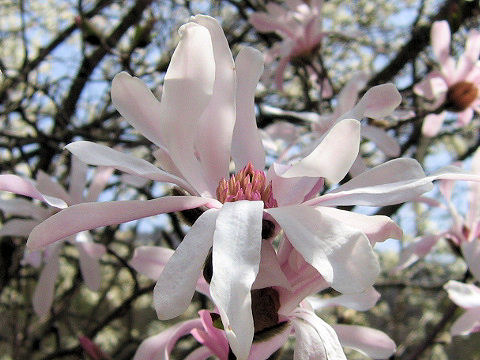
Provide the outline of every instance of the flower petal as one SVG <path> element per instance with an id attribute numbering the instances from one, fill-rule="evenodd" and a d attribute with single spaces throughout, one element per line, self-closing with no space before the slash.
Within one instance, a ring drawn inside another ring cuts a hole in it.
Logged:
<path id="1" fill-rule="evenodd" d="M 383 332 L 375 329 L 361 326 L 347 325 L 341 325 L 337 324 L 332 326 L 337 335 L 342 346 L 348 347 L 358 351 L 367 356 L 374 359 L 388 359 L 396 350 L 396 346 L 393 340 Z"/>
<path id="2" fill-rule="evenodd" d="M 164 182 L 170 182 L 176 184 L 185 189 L 192 191 L 191 186 L 182 179 L 161 170 L 152 164 L 142 159 L 117 151 L 106 146 L 86 141 L 78 141 L 73 143 L 68 144 L 65 148 L 81 159 L 84 162 L 91 165 L 112 167 L 133 175 L 135 175 L 152 180 Z"/>
<path id="3" fill-rule="evenodd" d="M 86 186 L 88 166 L 73 155 L 71 158 L 71 166 L 69 180 L 69 193 L 74 203 L 82 202 L 83 198 L 83 193 Z"/>
<path id="4" fill-rule="evenodd" d="M 72 206 L 52 216 L 34 228 L 27 242 L 27 246 L 32 250 L 36 250 L 48 245 L 56 241 L 85 230 L 88 230 L 103 226 L 118 224 L 163 213 L 171 212 L 194 208 L 214 202 L 214 200 L 197 197 L 185 196 L 169 196 L 147 201 L 138 200 L 94 203 L 84 203 Z"/>
<path id="5" fill-rule="evenodd" d="M 6 191 L 21 195 L 23 195 L 40 200 L 54 207 L 61 208 L 67 207 L 66 202 L 62 199 L 51 196 L 45 195 L 38 190 L 37 189 L 31 180 L 25 179 L 16 175 L 6 174 L 0 176 L 0 191 Z"/>
<path id="6" fill-rule="evenodd" d="M 391 114 L 401 103 L 402 98 L 394 84 L 389 83 L 371 87 L 365 94 L 351 111 L 343 115 L 342 118 L 353 118 L 359 120 L 365 117 L 376 119 L 380 119 Z"/>
<path id="7" fill-rule="evenodd" d="M 263 170 L 265 166 L 265 152 L 262 143 L 261 137 L 257 127 L 254 102 L 255 90 L 263 70 L 263 55 L 256 49 L 249 47 L 244 47 L 240 51 L 235 60 L 237 86 L 236 91 L 237 102 L 236 107 L 236 119 L 232 143 L 232 156 L 237 170 L 244 168 L 250 162 L 258 169 Z"/>
<path id="8" fill-rule="evenodd" d="M 219 310 L 230 346 L 238 360 L 247 360 L 254 334 L 254 326 L 251 305 L 250 291 L 259 270 L 263 208 L 263 201 L 239 201 L 230 203 L 225 203 L 218 216 L 215 229 L 212 258 L 213 262 L 213 275 L 210 287 L 212 299 Z"/>
<path id="9" fill-rule="evenodd" d="M 460 335 L 467 335 L 477 329 L 480 324 L 480 307 L 476 307 L 468 310 L 455 321 L 450 330 L 450 332 L 453 336 Z"/>
<path id="10" fill-rule="evenodd" d="M 319 318 L 312 312 L 305 309 L 299 309 L 294 312 L 296 317 L 293 321 L 296 339 L 294 353 L 294 360 L 347 360 L 340 343 L 338 338 L 333 328 Z"/>
<path id="11" fill-rule="evenodd" d="M 430 35 L 432 48 L 435 56 L 439 61 L 439 63 L 443 65 L 446 60 L 449 56 L 450 52 L 450 42 L 451 34 L 448 22 L 445 20 L 441 21 L 437 21 L 432 24 Z"/>
<path id="12" fill-rule="evenodd" d="M 363 292 L 351 294 L 345 294 L 328 298 L 317 296 L 312 296 L 307 299 L 311 305 L 313 309 L 318 310 L 331 306 L 341 306 L 353 309 L 359 311 L 364 311 L 368 310 L 374 306 L 380 297 L 380 295 L 372 286 Z"/>
<path id="13" fill-rule="evenodd" d="M 362 136 L 368 139 L 374 143 L 385 155 L 392 157 L 396 157 L 400 155 L 400 146 L 397 140 L 389 135 L 385 130 L 372 126 L 368 125 L 364 125 L 362 128 Z"/>
<path id="14" fill-rule="evenodd" d="M 252 289 L 258 289 L 275 286 L 280 286 L 286 288 L 290 288 L 290 285 L 285 275 L 280 267 L 275 250 L 270 242 L 266 241 L 262 241 L 261 248 L 261 260 L 259 266 L 259 270 L 256 279 L 252 286 Z"/>
<path id="15" fill-rule="evenodd" d="M 47 316 L 53 303 L 54 293 L 54 289 L 59 269 L 59 260 L 60 246 L 54 246 L 50 255 L 44 267 L 41 272 L 33 297 L 33 307 L 36 314 L 41 317 Z"/>
<path id="16" fill-rule="evenodd" d="M 91 202 L 96 201 L 101 193 L 105 188 L 108 182 L 108 181 L 114 170 L 112 167 L 99 167 L 96 168 L 86 196 L 84 201 Z"/>
<path id="17" fill-rule="evenodd" d="M 355 160 L 359 151 L 360 135 L 360 124 L 357 120 L 351 119 L 345 119 L 334 126 L 327 134 L 320 144 L 306 157 L 295 164 L 281 176 L 289 178 L 305 176 L 310 177 L 324 177 L 333 184 L 337 183 L 345 176 Z"/>
<path id="18" fill-rule="evenodd" d="M 437 135 L 440 130 L 442 126 L 446 116 L 445 112 L 443 112 L 439 114 L 430 114 L 426 116 L 423 122 L 422 127 L 422 134 L 427 137 L 433 137 Z"/>
<path id="19" fill-rule="evenodd" d="M 476 279 L 480 281 L 480 242 L 477 238 L 472 241 L 466 242 L 462 242 L 461 247 L 462 253 L 465 260 L 470 271 Z"/>
<path id="20" fill-rule="evenodd" d="M 467 309 L 478 307 L 480 307 L 480 288 L 472 284 L 467 284 L 452 280 L 450 280 L 443 286 L 448 293 L 449 298 L 456 304 L 461 307 Z"/>
<path id="21" fill-rule="evenodd" d="M 9 236 L 28 237 L 34 227 L 38 225 L 40 222 L 39 220 L 21 219 L 11 219 L 3 224 L 3 225 L 0 229 L 0 236 Z"/>
<path id="22" fill-rule="evenodd" d="M 157 280 L 162 272 L 166 264 L 175 251 L 168 248 L 157 246 L 140 246 L 135 249 L 134 254 L 132 258 L 129 262 L 130 266 L 131 266 L 137 271 L 153 280 Z"/>
<path id="23" fill-rule="evenodd" d="M 263 341 L 254 341 L 249 355 L 248 360 L 269 359 L 272 354 L 283 346 L 287 341 L 292 329 L 293 323 L 289 322 L 274 333 L 271 338 L 266 339 Z"/>
<path id="24" fill-rule="evenodd" d="M 347 293 L 364 291 L 373 284 L 379 272 L 379 265 L 367 238 L 362 232 L 347 226 L 332 217 L 321 209 L 314 209 L 307 206 L 299 205 L 288 207 L 265 209 L 280 225 L 296 250 L 304 257 L 305 261 L 312 265 L 331 285 L 336 290 Z"/>
<path id="25" fill-rule="evenodd" d="M 101 278 L 101 270 L 100 265 L 98 260 L 103 254 L 106 250 L 103 245 L 88 242 L 84 242 L 76 241 L 75 244 L 79 252 L 79 256 L 80 268 L 83 278 L 86 284 L 92 291 L 96 291 L 100 288 Z"/>
<path id="26" fill-rule="evenodd" d="M 398 265 L 395 267 L 394 272 L 402 270 L 408 267 L 421 258 L 425 257 L 430 251 L 433 247 L 444 234 L 430 234 L 423 237 L 420 237 L 403 249 L 402 253 L 401 253 Z"/>
<path id="27" fill-rule="evenodd" d="M 186 310 L 190 303 L 198 280 L 201 274 L 205 260 L 212 245 L 216 219 L 218 215 L 218 210 L 210 209 L 203 213 L 194 224 L 167 263 L 164 268 L 158 279 L 154 289 L 154 305 L 159 319 L 164 320 L 173 318 L 180 315 Z"/>

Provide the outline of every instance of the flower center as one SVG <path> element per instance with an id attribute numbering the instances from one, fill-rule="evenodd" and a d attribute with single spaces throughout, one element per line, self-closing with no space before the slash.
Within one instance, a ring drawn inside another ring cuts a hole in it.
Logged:
<path id="1" fill-rule="evenodd" d="M 265 173 L 261 170 L 255 170 L 252 163 L 250 161 L 246 167 L 236 174 L 232 175 L 228 181 L 226 179 L 222 179 L 219 184 L 216 191 L 217 198 L 221 203 L 229 202 L 233 202 L 242 200 L 263 201 L 265 208 L 271 208 L 279 206 L 273 196 L 271 181 L 267 184 Z"/>
<path id="2" fill-rule="evenodd" d="M 447 96 L 447 107 L 451 108 L 454 111 L 459 112 L 463 111 L 469 107 L 477 97 L 479 95 L 479 91 L 477 87 L 473 83 L 465 81 L 461 81 L 453 85 L 448 89 Z"/>

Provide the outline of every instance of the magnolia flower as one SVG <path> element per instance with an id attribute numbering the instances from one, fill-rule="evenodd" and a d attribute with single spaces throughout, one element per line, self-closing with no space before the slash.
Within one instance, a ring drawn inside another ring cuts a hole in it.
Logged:
<path id="1" fill-rule="evenodd" d="M 0 209 L 7 215 L 21 216 L 21 219 L 12 219 L 5 222 L 0 230 L 0 236 L 12 236 L 27 237 L 34 227 L 63 208 L 86 201 L 94 201 L 104 188 L 113 169 L 99 168 L 93 177 L 87 194 L 85 195 L 87 166 L 76 158 L 72 156 L 72 164 L 69 190 L 67 191 L 44 173 L 39 171 L 36 183 L 15 175 L 0 175 L 0 190 L 7 191 L 37 199 L 46 203 L 51 206 L 46 208 L 36 203 L 19 198 L 7 199 L 0 200 Z M 22 264 L 28 264 L 37 268 L 43 266 L 33 297 L 33 306 L 36 313 L 40 316 L 47 315 L 53 302 L 55 282 L 59 271 L 59 258 L 61 247 L 59 243 L 50 244 L 45 250 L 25 250 Z M 97 291 L 100 285 L 101 273 L 98 261 L 105 252 L 105 247 L 100 244 L 93 243 L 90 234 L 86 232 L 81 232 L 75 236 L 67 237 L 66 240 L 72 243 L 78 249 L 81 273 L 87 286 L 93 291 Z"/>
<path id="2" fill-rule="evenodd" d="M 290 247 L 290 259 L 280 265 L 275 251 L 269 242 L 263 242 L 259 272 L 252 288 L 252 309 L 255 333 L 248 359 L 255 360 L 266 359 L 285 344 L 290 335 L 294 334 L 296 339 L 294 359 L 316 359 L 322 357 L 345 359 L 341 345 L 355 349 L 375 359 L 388 358 L 395 351 L 395 345 L 389 337 L 378 330 L 352 325 L 329 325 L 315 315 L 314 311 L 333 305 L 348 306 L 362 311 L 371 308 L 379 298 L 379 294 L 372 288 L 363 293 L 343 295 L 327 299 L 317 297 L 304 300 L 305 294 L 309 296 L 309 291 L 316 292 L 320 286 L 323 290 L 329 286 L 294 250 Z M 210 356 L 215 356 L 222 360 L 230 359 L 231 352 L 226 334 L 220 322 L 218 312 L 199 311 L 200 319 L 183 322 L 168 330 L 147 339 L 138 348 L 134 360 L 168 359 L 171 351 L 179 338 L 190 333 L 203 345 L 190 354 L 188 359 L 204 359 Z M 144 246 L 136 249 L 134 256 L 130 263 L 134 268 L 154 280 L 161 274 L 173 251 L 159 247 Z M 197 290 L 209 296 L 204 287 L 205 280 L 202 276 L 197 283 Z M 286 248 L 281 246 L 280 253 L 285 257 Z"/>
<path id="3" fill-rule="evenodd" d="M 439 188 L 446 202 L 446 207 L 450 213 L 453 221 L 452 225 L 448 230 L 433 234 L 428 234 L 417 239 L 413 243 L 406 247 L 402 253 L 396 270 L 400 270 L 409 266 L 422 257 L 426 256 L 440 239 L 445 238 L 450 239 L 453 245 L 459 247 L 470 271 L 480 280 L 480 186 L 476 181 L 469 185 L 470 189 L 467 195 L 469 207 L 464 218 L 459 214 L 451 200 L 455 180 L 441 180 Z M 475 152 L 472 161 L 472 173 L 480 176 L 480 149 Z M 429 204 L 445 208 L 442 203 L 427 200 Z"/>
<path id="4" fill-rule="evenodd" d="M 465 284 L 451 279 L 444 287 L 447 291 L 450 298 L 454 303 L 463 308 L 467 311 L 455 321 L 450 330 L 452 335 L 466 335 L 480 331 L 480 288 L 472 284 Z"/>
<path id="5" fill-rule="evenodd" d="M 472 29 L 468 36 L 464 53 L 460 57 L 457 63 L 450 55 L 450 43 L 451 35 L 448 21 L 435 21 L 431 29 L 431 43 L 433 52 L 439 63 L 439 70 L 435 70 L 429 73 L 423 81 L 414 86 L 414 92 L 432 102 L 430 109 L 436 109 L 443 104 L 447 110 L 457 113 L 457 124 L 464 127 L 472 120 L 474 111 L 480 114 L 480 64 L 478 60 L 480 53 L 480 32 Z M 424 135 L 431 137 L 438 133 L 446 117 L 446 110 L 438 114 L 430 114 L 425 117 L 422 129 Z"/>
<path id="6" fill-rule="evenodd" d="M 396 159 L 365 172 L 327 194 L 316 196 L 323 188 L 324 180 L 336 185 L 344 177 L 357 157 L 360 140 L 360 123 L 354 119 L 344 119 L 333 127 L 311 154 L 291 166 L 275 164 L 264 174 L 264 152 L 256 125 L 254 110 L 254 92 L 263 67 L 262 55 L 250 48 L 243 48 L 234 61 L 221 27 L 213 18 L 198 15 L 180 29 L 181 40 L 174 53 L 165 77 L 161 102 L 157 100 L 143 82 L 124 73 L 117 74 L 112 85 L 113 103 L 121 115 L 158 147 L 155 155 L 162 169 L 148 162 L 98 144 L 82 141 L 67 145 L 68 150 L 89 164 L 110 166 L 139 177 L 176 184 L 192 195 L 170 196 L 146 201 L 138 200 L 79 204 L 65 209 L 34 228 L 27 244 L 33 251 L 80 231 L 125 222 L 162 213 L 203 207 L 207 209 L 196 221 L 171 258 L 158 279 L 154 292 L 154 303 L 159 319 L 168 319 L 180 315 L 189 305 L 200 273 L 211 249 L 213 274 L 209 290 L 221 316 L 231 348 L 239 360 L 247 358 L 254 334 L 250 292 L 259 270 L 262 238 L 269 241 L 280 227 L 298 251 L 334 289 L 344 293 L 359 292 L 372 285 L 380 269 L 368 239 L 368 232 L 380 236 L 399 236 L 398 227 L 387 217 L 366 217 L 332 208 L 338 205 L 388 205 L 410 200 L 431 189 L 434 177 L 426 177 L 417 161 L 410 159 Z M 237 172 L 229 177 L 231 157 L 235 164 Z"/>
<path id="7" fill-rule="evenodd" d="M 385 84 L 373 87 L 367 91 L 357 104 L 358 94 L 365 86 L 367 78 L 361 73 L 354 76 L 344 87 L 340 92 L 337 101 L 337 105 L 333 113 L 320 115 L 312 112 L 299 112 L 287 111 L 267 106 L 262 107 L 262 112 L 277 116 L 289 116 L 310 123 L 312 131 L 302 136 L 293 125 L 280 122 L 271 125 L 265 129 L 264 136 L 270 144 L 275 142 L 275 137 L 279 137 L 288 145 L 280 156 L 281 160 L 292 159 L 291 149 L 298 146 L 300 142 L 308 142 L 309 145 L 293 158 L 302 157 L 311 152 L 321 141 L 324 135 L 342 120 L 350 118 L 359 119 L 366 118 L 381 119 L 392 114 L 401 101 L 401 95 L 393 84 Z M 362 122 L 361 136 L 373 142 L 386 156 L 395 157 L 400 154 L 400 147 L 397 141 L 380 128 Z M 350 171 L 353 176 L 367 169 L 359 153 Z"/>
<path id="8" fill-rule="evenodd" d="M 306 60 L 307 68 L 311 76 L 318 76 L 314 66 L 321 67 L 321 64 L 311 64 L 312 57 L 320 48 L 322 39 L 328 33 L 322 32 L 322 17 L 321 13 L 323 4 L 323 0 L 314 0 L 309 2 L 298 0 L 290 0 L 281 5 L 270 1 L 266 6 L 266 12 L 257 12 L 252 14 L 249 19 L 250 23 L 260 32 L 274 32 L 282 38 L 281 42 L 274 45 L 274 46 L 266 56 L 266 61 L 270 62 L 279 57 L 279 62 L 275 74 L 275 81 L 278 89 L 282 91 L 284 73 L 288 64 L 293 62 L 302 63 Z M 321 80 L 323 96 L 329 96 L 331 93 L 331 88 L 329 82 Z"/>

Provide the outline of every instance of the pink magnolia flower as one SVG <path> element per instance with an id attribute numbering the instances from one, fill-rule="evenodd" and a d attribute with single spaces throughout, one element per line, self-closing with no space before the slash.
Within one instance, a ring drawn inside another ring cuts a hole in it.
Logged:
<path id="1" fill-rule="evenodd" d="M 93 177 L 87 194 L 85 196 L 87 166 L 76 158 L 72 156 L 72 165 L 70 177 L 70 185 L 68 191 L 41 171 L 38 174 L 36 183 L 15 175 L 0 175 L 0 190 L 28 196 L 46 203 L 51 206 L 48 208 L 22 198 L 4 199 L 0 200 L 0 208 L 5 214 L 20 216 L 24 218 L 8 220 L 0 230 L 0 236 L 12 236 L 27 237 L 34 227 L 63 208 L 86 201 L 94 201 L 104 188 L 113 169 L 98 168 Z M 36 313 L 40 316 L 47 315 L 53 301 L 55 284 L 59 269 L 60 242 L 49 245 L 45 250 L 26 250 L 22 262 L 38 268 L 43 266 L 33 297 L 33 306 Z M 75 245 L 79 253 L 80 268 L 86 285 L 93 291 L 97 291 L 100 285 L 101 273 L 98 261 L 105 252 L 105 247 L 100 244 L 93 243 L 90 235 L 87 231 L 65 239 Z"/>
<path id="2" fill-rule="evenodd" d="M 457 63 L 450 54 L 450 43 L 451 35 L 448 21 L 436 21 L 431 28 L 431 43 L 433 52 L 439 63 L 439 70 L 434 70 L 427 75 L 425 79 L 414 87 L 414 92 L 432 102 L 431 109 L 436 109 L 443 104 L 447 110 L 455 112 L 457 116 L 457 125 L 462 126 L 467 125 L 473 117 L 474 110 L 480 114 L 480 64 L 478 60 L 480 53 L 480 32 L 472 29 L 468 36 L 464 53 L 460 57 Z M 422 129 L 425 136 L 434 137 L 439 131 L 446 117 L 446 110 L 438 114 L 430 114 L 425 117 Z"/>
<path id="3" fill-rule="evenodd" d="M 452 226 L 448 230 L 433 234 L 428 234 L 417 239 L 413 243 L 406 247 L 402 253 L 396 270 L 400 270 L 409 266 L 419 259 L 427 255 L 438 241 L 443 238 L 451 239 L 453 245 L 459 247 L 470 271 L 480 280 L 480 187 L 477 182 L 473 182 L 469 185 L 470 189 L 467 195 L 469 207 L 467 213 L 464 217 L 459 214 L 451 200 L 455 180 L 442 180 L 440 183 L 440 190 L 446 202 L 446 207 L 449 211 L 453 221 Z M 472 171 L 473 175 L 480 175 L 480 150 L 477 150 L 472 159 Z M 422 199 L 434 206 L 445 207 L 442 203 Z"/>
<path id="4" fill-rule="evenodd" d="M 307 68 L 310 72 L 311 76 L 318 76 L 318 72 L 313 68 L 322 66 L 319 64 L 312 64 L 314 54 L 318 52 L 323 38 L 327 33 L 323 32 L 322 27 L 322 17 L 321 13 L 323 4 L 322 0 L 305 1 L 299 0 L 287 0 L 281 5 L 270 1 L 266 6 L 266 12 L 257 12 L 252 14 L 249 19 L 250 23 L 260 32 L 276 32 L 283 40 L 279 43 L 275 44 L 266 57 L 266 62 L 270 62 L 279 57 L 279 62 L 275 74 L 275 81 L 279 90 L 282 90 L 284 73 L 288 63 L 295 62 L 306 62 Z M 328 97 L 331 93 L 331 88 L 328 81 L 321 81 L 323 95 Z"/>
<path id="5" fill-rule="evenodd" d="M 89 164 L 110 166 L 139 177 L 176 184 L 192 195 L 170 196 L 145 201 L 139 200 L 79 204 L 64 209 L 34 228 L 27 244 L 33 251 L 80 231 L 125 222 L 158 214 L 205 206 L 207 210 L 198 218 L 161 273 L 154 291 L 154 303 L 159 319 L 168 319 L 180 315 L 188 306 L 208 254 L 212 250 L 213 275 L 209 290 L 212 298 L 219 311 L 232 350 L 239 359 L 247 359 L 254 333 L 250 291 L 259 271 L 262 237 L 270 241 L 272 224 L 284 231 L 291 243 L 299 252 L 334 289 L 345 293 L 362 291 L 372 285 L 379 270 L 367 233 L 380 237 L 399 236 L 399 228 L 387 217 L 366 217 L 332 208 L 338 205 L 362 205 L 379 206 L 408 201 L 431 189 L 431 181 L 439 176 L 426 177 L 417 161 L 410 159 L 396 159 L 365 172 L 327 194 L 316 196 L 323 187 L 325 179 L 334 185 L 344 178 L 357 156 L 360 142 L 360 123 L 354 119 L 345 119 L 334 126 L 310 154 L 293 165 L 274 164 L 266 174 L 262 171 L 265 163 L 264 152 L 256 125 L 254 109 L 254 92 L 263 67 L 262 55 L 250 48 L 243 48 L 234 61 L 221 27 L 213 18 L 198 15 L 180 29 L 181 39 L 174 53 L 165 77 L 161 102 L 157 100 L 143 82 L 124 73 L 117 74 L 112 85 L 112 100 L 118 111 L 139 131 L 159 147 L 155 154 L 161 169 L 145 161 L 98 144 L 83 141 L 69 144 L 67 149 Z M 235 162 L 236 174 L 229 176 L 231 158 Z"/>
<path id="6" fill-rule="evenodd" d="M 471 333 L 480 332 L 480 288 L 472 284 L 465 284 L 451 279 L 444 287 L 447 291 L 450 298 L 454 303 L 466 310 L 467 311 L 455 321 L 450 330 L 452 335 L 467 335 Z"/>
<path id="7" fill-rule="evenodd" d="M 327 306 L 338 305 L 351 307 L 363 311 L 373 306 L 380 296 L 372 287 L 363 293 L 343 295 L 327 299 L 317 297 L 304 301 L 304 296 L 310 291 L 316 292 L 320 286 L 323 290 L 330 286 L 319 276 L 315 275 L 315 270 L 303 260 L 293 248 L 281 247 L 280 253 L 284 256 L 287 251 L 292 258 L 280 265 L 275 251 L 269 242 L 263 242 L 259 272 L 252 288 L 252 312 L 254 317 L 255 335 L 248 359 L 255 360 L 266 359 L 285 344 L 290 335 L 294 334 L 296 339 L 294 359 L 308 359 L 327 358 L 345 359 L 341 345 L 355 349 L 375 359 L 387 358 L 395 351 L 395 344 L 388 336 L 377 330 L 359 326 L 347 325 L 328 325 L 313 312 Z M 188 359 L 204 359 L 211 356 L 227 360 L 231 354 L 227 337 L 221 324 L 217 324 L 218 314 L 203 310 L 199 312 L 200 320 L 192 320 L 181 323 L 170 329 L 147 339 L 138 348 L 134 360 L 167 359 L 177 340 L 190 332 L 203 346 L 190 354 Z M 173 251 L 159 247 L 141 247 L 136 249 L 131 265 L 136 269 L 154 280 L 161 274 Z M 197 283 L 197 290 L 208 295 L 203 284 L 205 280 L 201 277 Z M 305 282 L 308 289 L 305 293 Z"/>

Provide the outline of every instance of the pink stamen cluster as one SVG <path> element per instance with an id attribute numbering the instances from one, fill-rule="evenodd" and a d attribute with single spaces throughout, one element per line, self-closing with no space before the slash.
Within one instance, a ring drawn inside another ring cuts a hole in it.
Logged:
<path id="1" fill-rule="evenodd" d="M 216 191 L 217 198 L 221 203 L 229 202 L 233 202 L 242 200 L 263 201 L 266 208 L 271 208 L 279 206 L 273 196 L 271 180 L 267 186 L 265 173 L 261 170 L 255 170 L 252 163 L 250 161 L 246 167 L 236 174 L 232 175 L 228 181 L 225 178 L 220 181 Z"/>

